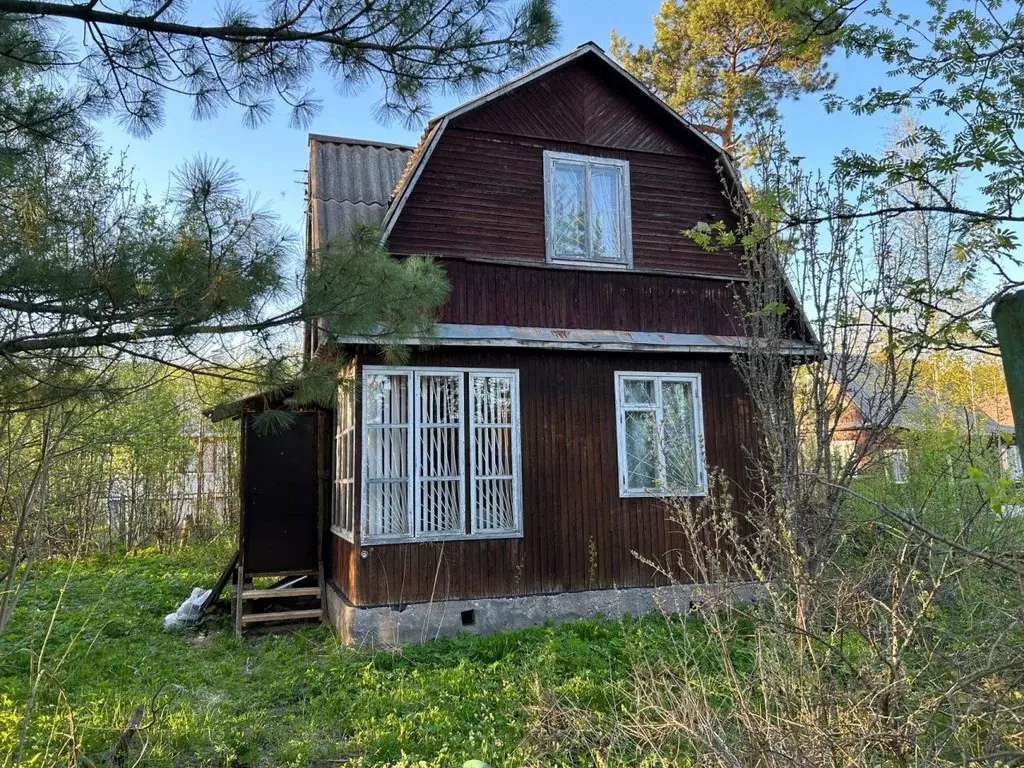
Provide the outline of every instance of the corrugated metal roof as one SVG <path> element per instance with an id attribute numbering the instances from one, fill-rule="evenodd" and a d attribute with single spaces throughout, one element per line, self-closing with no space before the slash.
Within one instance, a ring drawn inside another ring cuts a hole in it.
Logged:
<path id="1" fill-rule="evenodd" d="M 356 224 L 379 225 L 383 218 L 392 193 L 409 162 L 413 149 L 399 145 L 357 139 L 310 135 L 310 168 L 309 177 L 312 224 L 313 248 L 319 248 L 331 238 L 347 235 Z"/>
<path id="2" fill-rule="evenodd" d="M 894 409 L 894 394 L 898 397 L 903 394 L 905 383 L 899 382 L 893 388 L 892 377 L 882 365 L 860 360 L 856 372 L 845 371 L 845 376 L 840 374 L 840 362 L 834 358 L 831 362 L 833 376 L 849 378 L 846 393 L 863 417 L 862 423 L 856 426 L 870 427 L 885 420 Z M 907 393 L 892 417 L 892 426 L 903 430 L 921 430 L 936 426 L 944 417 L 956 422 L 963 420 L 965 416 L 962 410 L 945 408 L 935 400 L 934 393 L 920 377 L 915 383 L 914 390 Z M 972 425 L 989 434 L 997 434 L 1014 429 L 997 423 L 980 410 L 970 416 Z"/>

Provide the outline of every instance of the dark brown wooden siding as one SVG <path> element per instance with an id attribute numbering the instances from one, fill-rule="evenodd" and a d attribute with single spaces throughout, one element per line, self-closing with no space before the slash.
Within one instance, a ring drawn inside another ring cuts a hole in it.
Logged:
<path id="1" fill-rule="evenodd" d="M 447 259 L 442 262 L 452 286 L 452 294 L 441 315 L 440 322 L 488 325 L 508 325 L 573 329 L 577 328 L 741 336 L 743 329 L 737 319 L 736 291 L 743 290 L 743 285 L 717 280 L 644 273 L 557 269 L 544 267 L 531 267 Z"/>
<path id="2" fill-rule="evenodd" d="M 708 253 L 681 233 L 699 223 L 734 219 L 713 155 L 697 138 L 688 135 L 655 105 L 595 60 L 580 60 L 457 118 L 447 127 L 430 156 L 390 236 L 390 249 L 397 254 L 424 254 L 505 261 L 545 263 L 543 156 L 544 149 L 629 160 L 634 266 L 636 270 L 661 270 L 692 275 L 743 276 L 737 252 Z"/>
<path id="3" fill-rule="evenodd" d="M 458 128 L 571 143 L 656 153 L 685 155 L 697 159 L 707 156 L 708 146 L 699 137 L 680 130 L 680 124 L 663 109 L 640 93 L 598 58 L 588 56 L 570 63 L 455 119 L 452 124 Z"/>
<path id="4" fill-rule="evenodd" d="M 490 350 L 440 349 L 413 354 L 412 365 L 511 368 L 520 370 L 524 535 L 521 539 L 365 546 L 358 549 L 333 536 L 332 569 L 334 581 L 354 604 L 368 606 L 446 599 L 538 594 L 657 584 L 660 578 L 631 552 L 663 562 L 672 560 L 681 543 L 680 534 L 669 521 L 664 500 L 618 498 L 614 373 L 621 370 L 690 371 L 702 373 L 708 467 L 721 467 L 733 482 L 732 492 L 740 509 L 746 497 L 746 451 L 756 444 L 751 406 L 740 379 L 726 356 L 685 356 L 567 353 L 532 350 Z M 360 549 L 367 552 L 366 560 L 358 556 Z"/>

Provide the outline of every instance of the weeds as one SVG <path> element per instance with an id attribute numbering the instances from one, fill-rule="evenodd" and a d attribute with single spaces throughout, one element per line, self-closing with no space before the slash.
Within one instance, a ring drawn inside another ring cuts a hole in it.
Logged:
<path id="1" fill-rule="evenodd" d="M 202 547 L 171 555 L 148 551 L 134 555 L 88 557 L 76 563 L 51 630 L 41 667 L 38 659 L 58 595 L 67 579 L 69 564 L 45 562 L 24 595 L 19 610 L 0 644 L 0 765 L 14 765 L 32 679 L 42 673 L 26 731 L 23 761 L 41 765 L 105 765 L 141 705 L 146 710 L 140 725 L 148 725 L 155 698 L 156 723 L 135 733 L 121 753 L 125 765 L 168 766 L 305 766 L 347 760 L 353 765 L 456 765 L 473 756 L 495 765 L 537 765 L 538 752 L 526 736 L 540 714 L 543 693 L 611 717 L 624 700 L 619 692 L 636 658 L 657 658 L 672 643 L 666 619 L 656 616 L 633 622 L 592 621 L 478 637 L 467 636 L 407 647 L 398 653 L 377 653 L 340 646 L 327 626 L 310 626 L 285 634 L 235 639 L 227 617 L 215 617 L 194 633 L 167 633 L 161 619 L 196 585 L 209 582 L 230 553 L 219 547 Z"/>

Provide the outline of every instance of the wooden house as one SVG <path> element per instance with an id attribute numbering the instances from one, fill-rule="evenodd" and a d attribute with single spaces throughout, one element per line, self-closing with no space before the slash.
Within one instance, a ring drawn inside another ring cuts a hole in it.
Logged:
<path id="1" fill-rule="evenodd" d="M 909 447 L 915 440 L 915 436 L 930 430 L 950 428 L 981 439 L 996 454 L 1004 476 L 1018 484 L 1024 477 L 1019 449 L 1015 442 L 1013 424 L 1003 424 L 980 406 L 970 411 L 948 402 L 942 393 L 920 377 L 908 391 L 905 382 L 896 382 L 885 367 L 868 360 L 856 360 L 844 365 L 835 361 L 832 382 L 841 396 L 838 420 L 830 442 L 834 459 L 844 463 L 857 456 L 856 474 L 880 470 L 895 485 L 907 485 L 914 471 Z M 1002 403 L 996 402 L 996 416 L 1007 417 L 1010 407 L 998 408 Z M 956 477 L 951 465 L 951 480 Z"/>
<path id="2" fill-rule="evenodd" d="M 745 278 L 740 252 L 707 252 L 682 233 L 700 223 L 734 222 L 735 179 L 729 157 L 593 44 L 587 44 L 431 121 L 417 147 L 315 135 L 310 137 L 309 244 L 312 253 L 359 222 L 378 225 L 392 255 L 432 255 L 447 273 L 452 289 L 433 340 L 406 339 L 412 349 L 407 365 L 388 366 L 365 339 L 334 337 L 321 326 L 306 330 L 309 355 L 346 355 L 353 386 L 340 386 L 336 412 L 303 414 L 289 436 L 264 436 L 244 426 L 243 577 L 321 572 L 327 613 L 345 638 L 354 640 L 403 641 L 462 631 L 478 632 L 600 612 L 617 616 L 651 609 L 663 580 L 642 559 L 666 562 L 680 543 L 666 516 L 665 497 L 698 498 L 708 494 L 711 468 L 725 472 L 740 516 L 747 496 L 746 453 L 757 443 L 754 408 L 730 356 L 745 346 L 735 300 Z M 788 352 L 805 355 L 812 347 L 797 329 Z"/>

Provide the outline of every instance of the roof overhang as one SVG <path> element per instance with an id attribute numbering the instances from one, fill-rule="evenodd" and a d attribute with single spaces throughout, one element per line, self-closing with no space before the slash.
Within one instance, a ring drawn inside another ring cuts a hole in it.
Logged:
<path id="1" fill-rule="evenodd" d="M 280 388 L 258 392 L 202 410 L 202 414 L 215 423 L 228 419 L 237 419 L 246 413 L 271 409 L 289 408 L 293 405 L 292 399 L 297 383 L 293 381 L 284 384 Z"/>
<path id="2" fill-rule="evenodd" d="M 474 346 L 568 350 L 621 351 L 673 353 L 734 353 L 750 348 L 751 340 L 744 337 L 712 335 L 589 329 L 570 329 L 516 326 L 497 326 L 466 324 L 437 324 L 434 336 L 426 338 L 389 339 L 389 343 L 411 346 Z M 817 354 L 816 346 L 797 340 L 784 340 L 779 350 L 780 354 L 807 357 Z M 333 339 L 337 344 L 371 344 L 380 342 L 371 337 L 344 336 Z"/>

